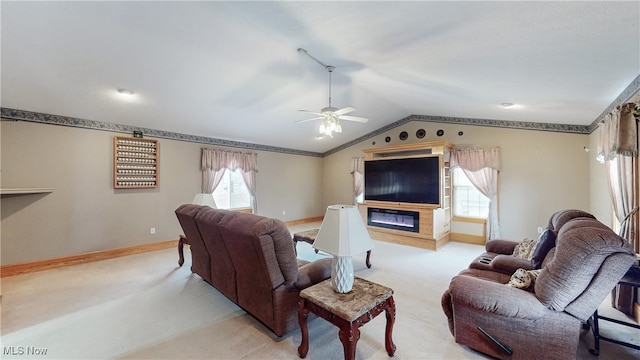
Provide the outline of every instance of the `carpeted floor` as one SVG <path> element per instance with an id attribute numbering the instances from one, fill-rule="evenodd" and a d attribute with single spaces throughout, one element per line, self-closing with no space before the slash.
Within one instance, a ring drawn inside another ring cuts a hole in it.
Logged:
<path id="1" fill-rule="evenodd" d="M 100 359 L 111 358 L 136 359 L 297 359 L 297 347 L 300 342 L 300 332 L 294 331 L 279 338 L 189 270 L 190 262 L 187 250 L 185 267 L 177 267 L 177 251 L 171 249 L 16 276 L 2 279 L 2 305 L 1 309 L 2 359 Z M 393 339 L 397 347 L 395 359 L 486 359 L 483 355 L 456 344 L 447 327 L 447 322 L 440 306 L 440 298 L 452 277 L 465 267 L 484 249 L 480 246 L 451 242 L 436 252 L 377 241 L 372 256 L 372 269 L 365 268 L 364 255 L 353 258 L 356 275 L 393 288 L 397 311 Z M 343 359 L 342 345 L 337 337 L 337 328 L 320 318 L 309 322 L 310 347 L 307 359 Z M 380 315 L 361 328 L 361 337 L 358 341 L 356 359 L 388 359 L 384 346 L 385 315 Z M 600 357 L 591 356 L 587 350 L 594 343 L 591 334 L 583 330 L 578 359 L 606 359 L 640 358 L 640 352 L 608 343 L 602 343 Z M 602 324 L 602 333 L 628 341 L 640 339 L 640 331 Z M 314 253 L 309 244 L 298 243 L 298 256 L 310 260 L 323 256 Z M 608 298 L 599 310 L 611 316 L 621 317 L 608 304 Z M 298 226 L 293 232 L 304 229 Z"/>

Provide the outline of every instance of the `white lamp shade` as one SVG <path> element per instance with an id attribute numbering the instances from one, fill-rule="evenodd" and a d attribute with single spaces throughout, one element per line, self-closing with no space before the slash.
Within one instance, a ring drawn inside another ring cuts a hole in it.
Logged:
<path id="1" fill-rule="evenodd" d="M 374 245 L 365 226 L 360 214 L 356 206 L 348 205 L 332 205 L 327 207 L 325 215 L 319 231 L 313 244 L 313 248 L 323 251 L 336 256 L 352 256 L 373 249 Z"/>
<path id="2" fill-rule="evenodd" d="M 206 193 L 199 193 L 197 194 L 196 194 L 192 202 L 192 204 L 201 205 L 205 205 L 209 206 L 213 208 L 217 208 L 212 194 Z"/>

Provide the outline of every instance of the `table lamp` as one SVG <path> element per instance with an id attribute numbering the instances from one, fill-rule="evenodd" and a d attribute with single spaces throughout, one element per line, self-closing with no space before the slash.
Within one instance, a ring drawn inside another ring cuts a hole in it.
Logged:
<path id="1" fill-rule="evenodd" d="M 349 293 L 352 289 L 354 278 L 352 256 L 372 249 L 374 245 L 364 224 L 360 214 L 356 206 L 346 205 L 329 205 L 327 209 L 322 223 L 313 245 L 314 249 L 320 250 L 333 255 L 331 278 L 334 290 L 339 293 Z"/>
<path id="2" fill-rule="evenodd" d="M 208 193 L 197 193 L 192 201 L 192 204 L 201 205 L 206 205 L 211 207 L 215 209 L 217 208 L 212 194 Z"/>

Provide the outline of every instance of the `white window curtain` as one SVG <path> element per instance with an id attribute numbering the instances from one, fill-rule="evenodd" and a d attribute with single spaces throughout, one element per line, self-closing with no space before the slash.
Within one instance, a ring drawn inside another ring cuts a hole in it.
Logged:
<path id="1" fill-rule="evenodd" d="M 604 120 L 599 124 L 600 134 L 598 145 L 597 161 L 604 162 L 615 216 L 620 223 L 619 235 L 626 239 L 632 246 L 636 253 L 640 253 L 640 246 L 637 226 L 638 222 L 638 205 L 635 200 L 637 196 L 638 140 L 638 131 L 637 122 L 633 114 L 637 105 L 633 103 L 628 103 L 620 106 L 605 116 Z M 617 285 L 612 291 L 612 306 L 628 315 L 633 317 L 633 305 L 636 300 L 636 293 L 632 287 L 621 285 Z"/>
<path id="2" fill-rule="evenodd" d="M 257 153 L 248 153 L 238 152 L 209 148 L 202 148 L 201 171 L 202 169 L 202 189 L 203 193 L 213 193 L 220 182 L 226 169 L 235 170 L 240 169 L 242 172 L 242 177 L 251 196 L 250 200 L 252 212 L 257 214 L 256 187 L 257 159 Z"/>
<path id="3" fill-rule="evenodd" d="M 351 161 L 351 173 L 353 176 L 353 204 L 356 205 L 358 197 L 362 195 L 364 191 L 364 157 L 353 157 Z"/>
<path id="4" fill-rule="evenodd" d="M 489 199 L 489 213 L 487 219 L 487 228 L 486 235 L 488 240 L 500 238 L 500 230 L 498 212 L 498 176 L 500 168 L 500 155 L 501 151 L 500 147 L 479 147 L 477 148 L 469 148 L 453 149 L 451 153 L 451 157 L 450 161 L 451 167 L 459 166 L 463 171 L 473 185 L 484 195 Z"/>

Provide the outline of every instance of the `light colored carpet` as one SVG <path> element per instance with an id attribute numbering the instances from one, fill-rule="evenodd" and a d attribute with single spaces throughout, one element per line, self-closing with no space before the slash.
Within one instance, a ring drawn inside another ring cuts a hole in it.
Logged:
<path id="1" fill-rule="evenodd" d="M 130 359 L 297 359 L 297 348 L 300 342 L 300 334 L 297 330 L 279 338 L 201 279 L 190 272 L 189 250 L 185 251 L 186 261 L 184 268 L 177 267 L 177 250 L 171 249 L 11 277 L 2 279 L 2 358 L 83 359 L 123 358 Z M 447 322 L 440 306 L 440 298 L 453 276 L 463 269 L 484 249 L 480 246 L 452 242 L 436 252 L 377 241 L 372 256 L 372 269 L 365 268 L 364 255 L 353 258 L 356 275 L 392 288 L 397 310 L 393 336 L 396 347 L 395 359 L 486 359 L 483 355 L 456 344 L 447 327 Z M 343 359 L 343 348 L 337 336 L 337 328 L 322 319 L 315 319 L 309 322 L 310 347 L 307 359 Z M 361 328 L 361 337 L 357 345 L 356 359 L 388 359 L 384 346 L 385 317 L 383 313 Z M 603 342 L 600 357 L 591 356 L 587 351 L 593 342 L 591 334 L 583 330 L 578 359 L 607 359 L 640 358 L 640 352 Z M 638 339 L 639 330 L 630 331 L 602 324 L 604 334 L 625 340 Z M 309 244 L 298 243 L 298 256 L 310 260 L 325 256 L 315 254 Z M 606 301 L 600 309 L 611 317 L 613 311 Z M 35 355 L 36 351 L 46 351 L 46 355 Z"/>

